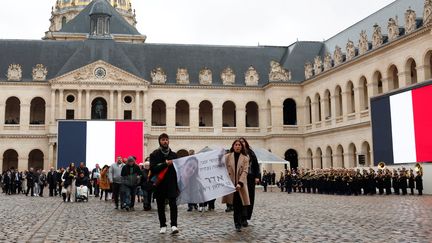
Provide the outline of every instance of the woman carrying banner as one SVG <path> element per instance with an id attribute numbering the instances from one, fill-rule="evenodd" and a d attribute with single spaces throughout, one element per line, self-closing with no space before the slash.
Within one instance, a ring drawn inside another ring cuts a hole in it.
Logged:
<path id="1" fill-rule="evenodd" d="M 241 232 L 242 222 L 242 218 L 246 217 L 247 214 L 245 206 L 250 206 L 247 179 L 249 164 L 249 159 L 246 154 L 245 149 L 243 145 L 240 140 L 235 140 L 233 143 L 229 153 L 225 157 L 225 161 L 228 173 L 236 189 L 236 192 L 223 197 L 222 202 L 232 204 L 234 209 L 234 222 L 237 232 Z"/>
<path id="2" fill-rule="evenodd" d="M 254 152 L 245 138 L 242 137 L 238 140 L 240 140 L 244 147 L 246 153 L 249 158 L 249 166 L 247 180 L 248 189 L 250 204 L 247 208 L 247 216 L 242 221 L 242 226 L 247 228 L 248 224 L 247 220 L 250 220 L 253 212 L 254 203 L 255 195 L 255 185 L 259 183 L 260 177 L 260 170 L 257 158 Z"/>

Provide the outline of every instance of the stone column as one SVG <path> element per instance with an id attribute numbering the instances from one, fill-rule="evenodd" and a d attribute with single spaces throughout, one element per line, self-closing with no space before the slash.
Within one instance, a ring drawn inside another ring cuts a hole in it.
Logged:
<path id="1" fill-rule="evenodd" d="M 114 119 L 114 91 L 112 90 L 110 90 L 109 102 L 108 115 L 108 119 Z"/>
<path id="2" fill-rule="evenodd" d="M 135 102 L 136 106 L 135 119 L 141 119 L 140 108 L 141 103 L 140 98 L 140 93 L 141 93 L 140 91 L 136 91 L 136 95 Z"/>
<path id="3" fill-rule="evenodd" d="M 196 133 L 198 132 L 199 128 L 199 107 L 190 107 L 190 131 Z"/>
<path id="4" fill-rule="evenodd" d="M 143 110 L 142 116 L 148 126 L 151 126 L 151 104 L 149 104 L 148 97 L 148 91 L 144 91 L 143 98 L 143 103 L 142 112 Z"/>
<path id="5" fill-rule="evenodd" d="M 321 110 L 323 114 L 322 115 L 322 119 L 323 121 L 327 120 L 327 117 L 330 116 L 330 111 L 331 107 L 329 110 L 329 104 L 330 100 L 326 97 L 324 96 L 323 100 L 322 98 L 321 106 Z"/>
<path id="6" fill-rule="evenodd" d="M 245 107 L 236 107 L 236 111 L 237 123 L 236 121 L 237 132 L 242 133 L 244 133 L 246 129 L 246 112 Z"/>
<path id="7" fill-rule="evenodd" d="M 367 105 L 364 104 L 363 92 L 364 88 L 362 87 L 359 87 L 355 88 L 354 92 L 355 112 L 359 114 L 361 112 L 359 111 L 366 110 L 363 108 Z"/>
<path id="8" fill-rule="evenodd" d="M 19 153 L 18 164 L 18 170 L 21 171 L 28 170 L 28 159 L 27 155 L 22 157 L 21 157 Z"/>
<path id="9" fill-rule="evenodd" d="M 317 122 L 319 122 L 318 117 L 318 107 L 317 102 L 313 101 L 312 103 L 311 101 L 311 107 L 312 111 L 311 118 L 311 124 L 313 124 Z M 308 117 L 308 115 L 305 116 Z M 307 110 L 307 107 L 306 108 Z"/>
<path id="10" fill-rule="evenodd" d="M 175 130 L 175 123 L 176 119 L 175 116 L 176 110 L 175 106 L 172 106 L 167 104 L 166 118 L 167 128 L 168 133 L 173 133 Z"/>
<path id="11" fill-rule="evenodd" d="M 78 99 L 77 104 L 78 102 L 77 106 L 78 104 L 77 110 L 77 114 L 76 118 L 79 119 L 83 118 L 82 117 L 82 91 L 80 88 L 78 91 Z"/>
<path id="12" fill-rule="evenodd" d="M 86 110 L 85 108 L 86 112 L 85 119 L 91 119 L 91 110 L 92 106 L 91 108 L 90 94 L 90 90 L 86 90 Z"/>
<path id="13" fill-rule="evenodd" d="M 1 125 L 5 124 L 5 104 L 0 104 L 0 123 Z M 0 129 L 1 131 L 1 127 Z M 0 171 L 2 171 L 1 169 Z"/>
<path id="14" fill-rule="evenodd" d="M 342 92 L 342 108 L 344 119 L 345 121 L 345 117 L 349 114 L 348 108 L 350 104 L 349 101 L 350 103 L 350 92 Z"/>
<path id="15" fill-rule="evenodd" d="M 259 109 L 259 113 L 258 115 L 260 131 L 263 132 L 265 132 L 267 128 L 267 108 L 264 108 L 263 104 Z"/>
<path id="16" fill-rule="evenodd" d="M 430 65 L 426 64 L 425 65 L 416 67 L 417 72 L 418 82 L 420 82 L 431 79 L 431 72 L 429 71 L 431 67 Z"/>
<path id="17" fill-rule="evenodd" d="M 122 91 L 118 91 L 117 96 L 117 115 L 116 119 L 122 119 L 124 118 L 122 114 Z"/>
<path id="18" fill-rule="evenodd" d="M 65 113 L 63 105 L 64 101 L 64 90 L 62 89 L 60 89 L 59 94 L 59 111 L 58 118 L 60 119 L 64 119 Z"/>
<path id="19" fill-rule="evenodd" d="M 223 118 L 222 113 L 222 107 L 218 106 L 214 106 L 213 109 L 213 125 L 216 134 L 221 134 L 222 132 L 222 122 Z"/>
<path id="20" fill-rule="evenodd" d="M 50 119 L 50 123 L 51 125 L 55 125 L 56 115 L 55 108 L 56 108 L 55 104 L 56 106 L 56 90 L 54 89 L 55 90 L 51 90 L 51 96 L 50 111 L 51 115 Z"/>
<path id="21" fill-rule="evenodd" d="M 382 80 L 382 85 L 383 93 L 386 93 L 393 89 L 393 85 L 392 80 L 391 80 L 386 76 L 385 78 L 383 75 Z"/>
<path id="22" fill-rule="evenodd" d="M 409 79 L 411 79 L 410 74 L 411 76 L 411 72 L 409 71 L 402 72 L 402 71 L 398 73 L 399 84 L 399 88 L 401 88 L 411 85 L 412 80 Z"/>
<path id="23" fill-rule="evenodd" d="M 48 163 L 46 164 L 44 164 L 44 168 L 48 169 L 48 167 L 54 167 L 55 169 L 56 165 L 54 159 L 54 143 L 52 142 L 49 143 L 48 159 Z"/>

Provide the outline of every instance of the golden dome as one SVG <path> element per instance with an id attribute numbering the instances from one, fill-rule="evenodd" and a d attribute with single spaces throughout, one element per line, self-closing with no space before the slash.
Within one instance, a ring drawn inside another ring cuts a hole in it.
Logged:
<path id="1" fill-rule="evenodd" d="M 88 5 L 92 0 L 57 0 L 56 7 L 60 11 L 68 8 L 75 7 L 84 7 Z M 132 11 L 131 6 L 131 0 L 106 0 L 108 1 L 118 10 L 126 12 Z"/>

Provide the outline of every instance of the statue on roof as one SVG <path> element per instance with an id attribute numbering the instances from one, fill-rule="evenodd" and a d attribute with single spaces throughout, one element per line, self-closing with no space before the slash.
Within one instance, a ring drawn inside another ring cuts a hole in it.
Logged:
<path id="1" fill-rule="evenodd" d="M 291 80 L 291 75 L 290 71 L 282 67 L 280 63 L 275 61 L 271 61 L 270 64 L 269 82 L 276 82 L 287 81 Z"/>
<path id="2" fill-rule="evenodd" d="M 381 30 L 381 27 L 377 24 L 376 24 L 372 27 L 374 27 L 374 30 L 372 38 L 372 44 L 373 48 L 376 48 L 382 45 L 383 43 L 383 38 Z"/>
<path id="3" fill-rule="evenodd" d="M 200 70 L 199 77 L 199 81 L 201 85 L 211 85 L 212 83 L 212 72 L 209 68 L 205 67 L 204 68 Z"/>
<path id="4" fill-rule="evenodd" d="M 322 60 L 320 56 L 316 56 L 314 59 L 314 74 L 317 75 L 321 73 L 322 71 L 323 65 Z"/>
<path id="5" fill-rule="evenodd" d="M 245 84 L 248 86 L 254 86 L 258 85 L 259 79 L 259 75 L 256 69 L 251 65 L 245 73 Z"/>
<path id="6" fill-rule="evenodd" d="M 355 56 L 355 46 L 353 41 L 349 40 L 348 41 L 346 47 L 347 54 L 346 59 L 349 60 L 353 59 Z"/>
<path id="7" fill-rule="evenodd" d="M 330 70 L 332 67 L 332 59 L 331 54 L 327 52 L 324 58 L 324 71 Z"/>
<path id="8" fill-rule="evenodd" d="M 334 64 L 335 66 L 340 65 L 343 61 L 343 56 L 341 48 L 338 46 L 336 46 L 334 52 L 333 58 L 334 60 Z"/>
<path id="9" fill-rule="evenodd" d="M 12 64 L 8 66 L 7 79 L 9 81 L 21 81 L 22 77 L 22 69 L 21 65 L 17 64 Z"/>
<path id="10" fill-rule="evenodd" d="M 397 16 L 394 20 L 394 18 L 390 18 L 388 22 L 388 36 L 389 40 L 393 40 L 397 38 L 399 38 L 398 37 L 400 33 L 399 28 Z"/>
<path id="11" fill-rule="evenodd" d="M 314 74 L 313 73 L 313 67 L 311 63 L 309 62 L 307 62 L 304 67 L 305 69 L 305 78 L 306 80 L 312 78 Z"/>
<path id="12" fill-rule="evenodd" d="M 416 28 L 416 12 L 410 8 L 406 11 L 405 16 L 405 33 L 408 34 L 413 32 Z"/>
<path id="13" fill-rule="evenodd" d="M 167 80 L 167 76 L 165 72 L 161 67 L 154 68 L 151 72 L 152 83 L 157 84 L 165 84 Z"/>
<path id="14" fill-rule="evenodd" d="M 359 45 L 359 54 L 362 55 L 366 53 L 368 51 L 369 47 L 369 43 L 366 31 L 364 30 L 362 30 L 360 34 Z"/>
<path id="15" fill-rule="evenodd" d="M 176 78 L 177 84 L 189 84 L 189 77 L 188 70 L 185 68 L 178 68 Z"/>
<path id="16" fill-rule="evenodd" d="M 233 85 L 235 82 L 235 75 L 233 70 L 229 67 L 228 67 L 224 69 L 221 74 L 221 78 L 223 82 L 224 85 Z"/>
<path id="17" fill-rule="evenodd" d="M 34 81 L 45 81 L 48 72 L 46 66 L 45 68 L 43 64 L 38 64 L 34 67 L 33 68 L 32 73 L 32 77 Z"/>

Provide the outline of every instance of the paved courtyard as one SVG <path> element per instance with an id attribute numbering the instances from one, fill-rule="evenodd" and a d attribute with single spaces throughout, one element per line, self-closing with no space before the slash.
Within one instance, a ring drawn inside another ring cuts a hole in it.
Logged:
<path id="1" fill-rule="evenodd" d="M 92 198 L 88 203 L 63 203 L 60 198 L 35 197 L 33 198 L 20 195 L 10 196 L 0 195 L 0 242 L 199 242 L 368 242 L 432 242 L 432 196 L 337 196 L 305 194 L 290 194 L 275 192 L 264 193 L 259 190 L 253 219 L 250 226 L 239 233 L 235 232 L 231 213 L 225 213 L 223 206 L 218 199 L 215 212 L 186 212 L 186 206 L 181 206 L 179 210 L 179 235 L 158 235 L 159 227 L 156 210 L 149 212 L 141 211 L 141 203 L 135 212 L 118 211 L 113 209 L 113 204 Z"/>

